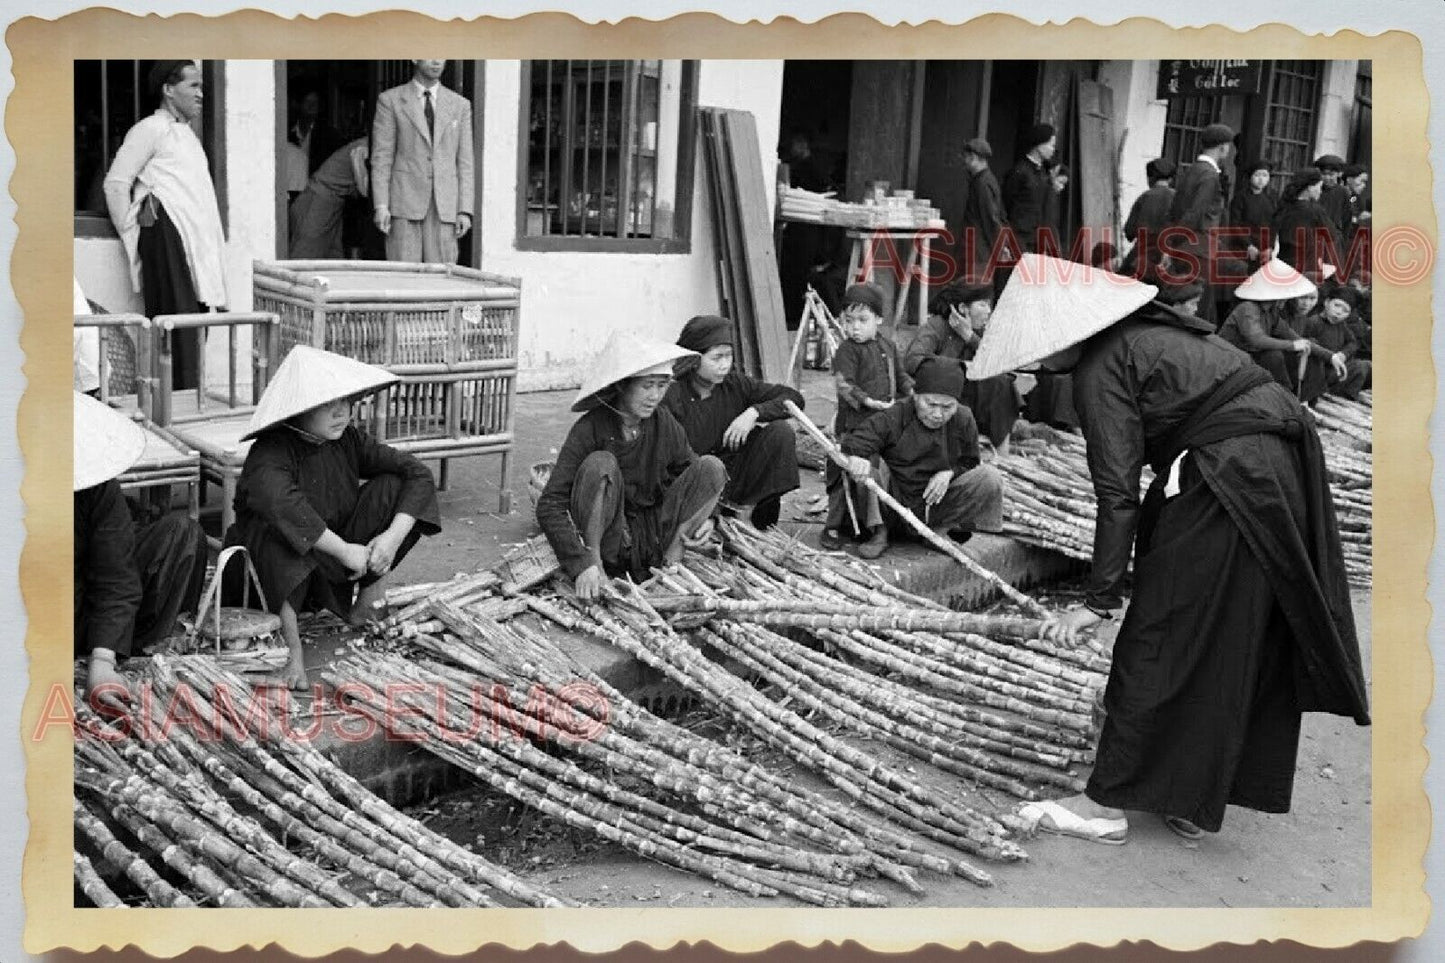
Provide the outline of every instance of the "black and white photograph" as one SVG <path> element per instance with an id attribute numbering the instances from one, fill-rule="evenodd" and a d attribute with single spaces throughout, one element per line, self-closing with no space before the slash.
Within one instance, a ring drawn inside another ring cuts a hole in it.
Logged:
<path id="1" fill-rule="evenodd" d="M 1382 403 L 1423 378 L 1391 348 L 1393 289 L 1423 283 L 1399 251 L 1433 243 L 1428 212 L 1373 221 L 1375 182 L 1394 176 L 1373 115 L 1378 59 L 1258 59 L 1260 43 L 1196 43 L 1215 59 L 1058 59 L 1056 38 L 1043 58 L 900 58 L 858 42 L 763 59 L 362 59 L 364 44 L 309 45 L 310 59 L 258 59 L 69 59 L 72 348 L 73 680 L 30 683 L 26 740 L 72 739 L 73 838 L 67 912 L 99 923 L 116 909 L 536 909 L 539 929 L 578 910 L 834 911 L 797 919 L 851 933 L 848 910 L 1241 911 L 1255 940 L 1287 912 L 1384 909 L 1378 872 L 1400 796 L 1381 788 L 1378 726 L 1400 724 L 1377 679 L 1374 316 L 1384 315 Z M 1412 638 L 1381 636 L 1396 672 Z M 1080 915 L 1060 931 L 1115 940 Z M 135 52 L 209 53 L 154 38 Z M 63 408 L 43 429 L 63 438 Z"/>

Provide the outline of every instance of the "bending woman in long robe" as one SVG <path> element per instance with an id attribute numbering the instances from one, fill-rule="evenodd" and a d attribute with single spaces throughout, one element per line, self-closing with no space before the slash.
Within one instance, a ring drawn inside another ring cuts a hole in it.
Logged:
<path id="1" fill-rule="evenodd" d="M 1119 608 L 1131 545 L 1135 553 L 1133 597 L 1115 643 L 1097 761 L 1084 793 L 1035 808 L 1045 827 L 1104 842 L 1121 842 L 1127 833 L 1126 809 L 1158 813 L 1182 836 L 1219 830 L 1228 804 L 1276 813 L 1289 811 L 1302 711 L 1323 711 L 1369 723 L 1365 686 L 1336 520 L 1318 435 L 1302 406 L 1243 353 L 1209 333 L 1208 323 L 1154 301 L 1121 321 L 1081 332 L 1071 345 L 1043 358 L 1045 368 L 1071 371 L 1098 503 L 1093 564 L 1085 604 L 1047 626 L 1045 634 L 1068 642 Z M 1137 492 L 1145 463 L 1156 471 L 1156 480 L 1142 506 Z M 1041 353 L 1009 362 L 1015 367 L 1037 359 Z"/>

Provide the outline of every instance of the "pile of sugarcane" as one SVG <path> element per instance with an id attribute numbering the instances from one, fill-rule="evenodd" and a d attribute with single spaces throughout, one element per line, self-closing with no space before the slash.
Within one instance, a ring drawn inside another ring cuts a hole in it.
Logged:
<path id="1" fill-rule="evenodd" d="M 1020 541 L 1050 549 L 1085 561 L 1092 557 L 1097 502 L 1086 463 L 1085 444 L 1081 436 L 1033 424 L 1011 440 L 1010 452 L 992 462 L 1005 478 L 1004 533 Z M 1318 422 L 1338 522 L 1348 576 L 1353 584 L 1371 584 L 1372 532 L 1372 500 L 1371 409 L 1368 391 L 1356 402 L 1325 395 L 1312 409 Z M 1141 497 L 1147 489 L 1153 474 L 1146 468 L 1141 479 Z"/>
<path id="2" fill-rule="evenodd" d="M 532 590 L 490 597 L 475 579 L 396 593 L 394 611 L 377 624 L 386 644 L 403 641 L 409 652 L 357 652 L 326 674 L 327 681 L 356 695 L 356 706 L 475 776 L 491 788 L 634 852 L 758 896 L 779 894 L 822 905 L 880 905 L 885 897 L 857 885 L 856 877 L 881 875 L 917 892 L 916 869 L 953 873 L 987 886 L 992 877 L 945 849 L 991 860 L 1020 860 L 1012 801 L 1080 790 L 1077 766 L 1091 760 L 1097 702 L 1108 665 L 1098 651 L 1061 649 L 1038 639 L 1038 620 L 956 612 L 895 588 L 864 566 L 737 523 L 723 522 L 726 548 L 717 559 L 694 554 L 641 587 L 616 581 L 600 600 L 584 604 L 559 582 L 556 596 Z M 598 637 L 656 669 L 731 723 L 833 786 L 847 802 L 815 792 L 636 705 L 522 620 L 507 621 L 510 602 L 566 628 Z M 996 813 L 973 808 L 859 746 L 875 741 L 967 782 Z M 463 741 L 445 735 L 467 727 L 446 706 L 507 720 L 527 738 L 506 738 L 490 727 Z M 561 714 L 525 694 L 535 684 L 557 693 L 582 681 L 602 699 L 574 701 Z M 405 717 L 397 720 L 379 693 L 398 682 L 427 694 L 404 699 Z M 476 684 L 506 686 L 507 700 Z"/>
<path id="3" fill-rule="evenodd" d="M 1031 425 L 1011 439 L 1009 454 L 997 457 L 992 463 L 1005 479 L 1004 514 L 1004 533 L 1022 542 L 1054 550 L 1071 557 L 1086 560 L 1092 557 L 1096 511 L 1096 499 L 1085 456 L 1085 444 L 1082 436 L 1041 425 Z"/>
<path id="4" fill-rule="evenodd" d="M 1328 395 L 1317 400 L 1312 409 L 1320 430 L 1348 577 L 1353 584 L 1368 585 L 1372 583 L 1372 516 L 1373 512 L 1372 397 L 1371 392 L 1363 392 L 1357 402 Z"/>
<path id="5" fill-rule="evenodd" d="M 203 655 L 151 659 L 145 683 L 151 687 L 150 705 L 167 707 L 169 718 L 119 729 L 77 702 L 74 821 L 77 845 L 73 870 L 78 887 L 94 905 L 171 907 L 556 906 L 577 905 L 542 891 L 390 807 L 301 738 L 256 738 L 258 728 L 276 737 L 285 732 L 280 718 L 250 715 L 250 684 Z M 115 872 L 97 872 L 97 859 Z M 134 892 L 125 900 L 115 890 Z"/>

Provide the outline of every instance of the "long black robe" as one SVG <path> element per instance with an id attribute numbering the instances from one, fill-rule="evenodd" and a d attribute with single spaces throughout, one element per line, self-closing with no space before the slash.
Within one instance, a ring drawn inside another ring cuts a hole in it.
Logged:
<path id="1" fill-rule="evenodd" d="M 734 370 L 703 399 L 690 376 L 673 382 L 662 403 L 683 427 L 693 451 L 699 455 L 711 454 L 719 458 L 728 470 L 729 484 L 722 498 L 737 505 L 752 505 L 765 498 L 781 495 L 800 486 L 795 449 L 790 459 L 784 450 L 793 436 L 784 402 L 790 400 L 801 409 L 806 404 L 802 395 L 790 386 L 766 383 Z M 729 424 L 751 406 L 759 411 L 758 425 L 742 446 L 735 450 L 726 448 L 722 439 Z M 769 431 L 767 425 L 780 422 L 780 429 Z"/>
<path id="2" fill-rule="evenodd" d="M 328 529 L 350 542 L 364 544 L 387 528 L 398 512 L 411 515 L 416 522 L 393 561 L 395 568 L 420 538 L 441 531 L 435 484 L 431 471 L 414 456 L 377 441 L 352 424 L 338 440 L 319 443 L 284 424 L 259 434 L 247 455 L 235 498 L 236 521 L 225 535 L 225 545 L 244 545 L 256 568 L 268 609 L 276 611 L 302 587 L 308 591 L 303 606 L 330 609 L 345 618 L 350 608 L 355 587 L 375 581 L 374 575 L 352 582 L 334 559 L 315 550 L 315 543 Z M 242 567 L 234 564 L 226 569 L 225 597 L 238 600 L 244 587 Z"/>
<path id="3" fill-rule="evenodd" d="M 1073 379 L 1098 506 L 1089 602 L 1096 607 L 1114 608 L 1138 527 L 1133 600 L 1116 641 L 1105 701 L 1107 716 L 1087 794 L 1100 804 L 1182 817 L 1212 832 L 1220 827 L 1227 803 L 1279 813 L 1289 809 L 1301 711 L 1325 711 L 1368 723 L 1365 686 L 1334 513 L 1318 437 L 1308 416 L 1289 393 L 1250 367 L 1249 356 L 1205 331 L 1199 321 L 1153 306 L 1089 340 Z M 1147 461 L 1166 479 L 1175 454 L 1183 448 L 1179 492 L 1141 517 L 1138 480 Z M 1220 387 L 1253 386 L 1221 403 Z"/>
<path id="4" fill-rule="evenodd" d="M 1038 252 L 1041 243 L 1040 232 L 1046 226 L 1046 209 L 1052 189 L 1051 177 L 1046 169 L 1026 156 L 1021 158 L 1007 174 L 1002 185 L 1002 197 L 1009 223 L 1023 251 Z"/>
<path id="5" fill-rule="evenodd" d="M 964 204 L 962 216 L 962 232 L 959 238 L 961 254 L 960 261 L 966 269 L 968 280 L 976 282 L 993 279 L 983 277 L 990 266 L 989 261 L 991 253 L 1005 222 L 1001 188 L 991 169 L 985 168 L 970 178 L 967 197 Z"/>

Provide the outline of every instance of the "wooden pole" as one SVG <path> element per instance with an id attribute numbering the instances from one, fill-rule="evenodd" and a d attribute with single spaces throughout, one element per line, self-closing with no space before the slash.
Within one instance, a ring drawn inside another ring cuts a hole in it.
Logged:
<path id="1" fill-rule="evenodd" d="M 994 585 L 1007 597 L 1028 611 L 1041 617 L 1047 617 L 1047 610 L 1038 602 L 1015 588 L 995 573 L 984 567 L 949 540 L 938 535 L 895 499 L 874 479 L 870 477 L 862 480 L 876 495 L 882 504 L 890 508 L 931 545 L 953 558 L 972 573 Z M 848 457 L 835 445 L 790 400 L 783 400 L 788 412 L 840 467 L 847 472 Z"/>

